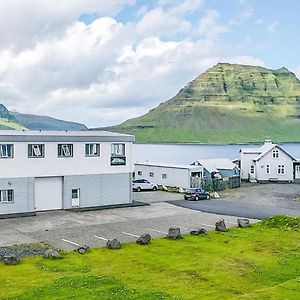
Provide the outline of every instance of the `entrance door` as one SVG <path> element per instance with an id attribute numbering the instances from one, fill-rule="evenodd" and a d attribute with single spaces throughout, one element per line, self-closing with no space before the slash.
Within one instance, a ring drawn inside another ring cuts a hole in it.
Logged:
<path id="1" fill-rule="evenodd" d="M 295 179 L 300 179 L 300 165 L 296 165 L 295 168 Z"/>
<path id="2" fill-rule="evenodd" d="M 63 195 L 62 188 L 62 177 L 40 177 L 35 179 L 35 207 L 36 211 L 40 211 L 53 210 L 62 209 L 62 193 Z"/>
<path id="3" fill-rule="evenodd" d="M 249 172 L 249 176 L 250 178 L 248 179 L 255 179 L 256 177 L 256 173 L 255 175 L 256 171 L 255 173 L 256 169 L 255 171 L 255 165 L 251 165 L 250 168 Z"/>
<path id="4" fill-rule="evenodd" d="M 80 189 L 72 189 L 72 207 L 79 207 L 80 203 Z"/>

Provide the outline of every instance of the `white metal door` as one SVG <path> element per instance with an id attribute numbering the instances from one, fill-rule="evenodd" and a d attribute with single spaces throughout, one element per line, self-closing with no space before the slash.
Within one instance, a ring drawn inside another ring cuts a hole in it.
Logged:
<path id="1" fill-rule="evenodd" d="M 72 207 L 79 207 L 80 203 L 80 189 L 72 189 Z"/>
<path id="2" fill-rule="evenodd" d="M 295 179 L 300 179 L 300 165 L 296 165 L 298 166 L 295 166 Z"/>
<path id="3" fill-rule="evenodd" d="M 53 210 L 62 209 L 62 203 L 63 201 L 62 196 L 63 192 L 62 185 L 62 177 L 42 177 L 40 178 L 35 178 L 35 207 L 36 211 L 40 211 Z"/>

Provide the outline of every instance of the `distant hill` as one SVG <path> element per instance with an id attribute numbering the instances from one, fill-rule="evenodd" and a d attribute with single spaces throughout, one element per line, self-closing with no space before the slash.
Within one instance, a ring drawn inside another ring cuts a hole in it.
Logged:
<path id="1" fill-rule="evenodd" d="M 87 130 L 87 127 L 85 125 L 73 122 L 65 121 L 45 116 L 40 116 L 28 114 L 24 114 L 16 112 L 9 112 L 6 107 L 2 104 L 0 104 L 0 129 L 13 129 L 17 130 L 20 129 L 43 130 Z"/>
<path id="2" fill-rule="evenodd" d="M 199 142 L 222 143 L 258 142 L 268 138 L 278 141 L 295 141 L 300 142 L 300 83 L 294 74 L 285 68 L 273 70 L 260 67 L 235 64 L 219 63 L 205 72 L 189 83 L 173 98 L 161 104 L 144 115 L 127 121 L 117 126 L 107 127 L 101 129 L 132 134 L 136 135 L 136 140 L 142 142 Z"/>

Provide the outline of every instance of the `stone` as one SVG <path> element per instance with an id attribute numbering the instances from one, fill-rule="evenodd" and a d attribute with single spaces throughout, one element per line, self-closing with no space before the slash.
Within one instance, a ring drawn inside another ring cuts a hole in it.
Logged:
<path id="1" fill-rule="evenodd" d="M 201 235 L 207 235 L 207 231 L 203 228 L 201 228 L 199 229 L 193 230 L 189 233 L 192 235 L 200 236 Z"/>
<path id="2" fill-rule="evenodd" d="M 77 252 L 81 254 L 84 254 L 90 251 L 90 247 L 86 245 L 82 245 L 84 246 L 81 246 L 77 248 Z"/>
<path id="3" fill-rule="evenodd" d="M 6 256 L 3 258 L 3 262 L 7 265 L 16 265 L 20 263 L 20 259 L 16 256 L 12 255 L 8 256 Z"/>
<path id="4" fill-rule="evenodd" d="M 119 240 L 117 239 L 111 239 L 113 240 L 108 240 L 106 245 L 108 249 L 112 249 L 112 250 L 116 249 L 120 249 L 121 248 L 121 244 Z"/>
<path id="5" fill-rule="evenodd" d="M 238 226 L 239 228 L 243 228 L 250 227 L 251 225 L 249 219 L 243 218 L 239 219 L 237 219 Z"/>
<path id="6" fill-rule="evenodd" d="M 51 249 L 47 249 L 44 254 L 43 257 L 47 259 L 61 259 L 62 257 L 57 250 L 50 248 Z"/>
<path id="7" fill-rule="evenodd" d="M 183 188 L 179 187 L 178 193 L 179 192 L 180 193 L 184 193 L 185 192 Z"/>
<path id="8" fill-rule="evenodd" d="M 224 219 L 222 219 L 218 221 L 215 224 L 215 230 L 220 232 L 224 232 L 228 231 L 228 230 L 225 223 Z"/>
<path id="9" fill-rule="evenodd" d="M 173 240 L 181 238 L 180 228 L 176 227 L 173 227 L 169 228 L 169 230 L 167 236 L 168 239 L 175 239 Z"/>
<path id="10" fill-rule="evenodd" d="M 137 244 L 142 245 L 146 245 L 150 243 L 151 239 L 151 235 L 147 233 L 143 234 L 136 240 L 136 242 Z"/>

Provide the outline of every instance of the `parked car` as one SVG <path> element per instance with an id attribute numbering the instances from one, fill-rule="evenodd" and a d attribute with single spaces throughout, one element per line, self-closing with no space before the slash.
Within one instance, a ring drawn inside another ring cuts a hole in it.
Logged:
<path id="1" fill-rule="evenodd" d="M 202 189 L 198 188 L 189 188 L 191 189 L 187 189 L 184 194 L 184 199 L 187 200 L 193 200 L 197 201 L 199 200 L 210 199 L 210 194 L 206 191 Z"/>
<path id="2" fill-rule="evenodd" d="M 134 192 L 135 191 L 140 192 L 142 190 L 151 190 L 155 191 L 159 188 L 158 187 L 156 184 L 152 183 L 145 179 L 136 179 L 138 180 L 133 180 L 132 187 Z"/>

